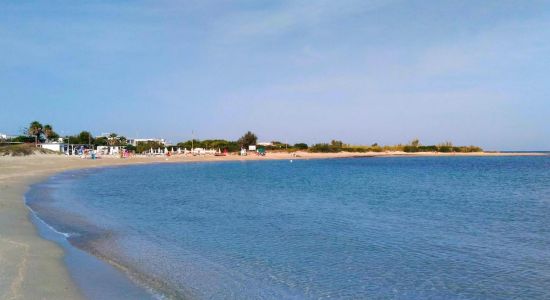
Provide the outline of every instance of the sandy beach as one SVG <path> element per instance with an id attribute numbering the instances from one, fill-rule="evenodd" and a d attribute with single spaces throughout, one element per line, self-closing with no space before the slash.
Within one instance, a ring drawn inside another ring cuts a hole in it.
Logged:
<path id="1" fill-rule="evenodd" d="M 103 158 L 95 160 L 85 159 L 60 155 L 38 155 L 23 157 L 0 157 L 0 299 L 78 299 L 82 297 L 70 278 L 68 272 L 63 263 L 63 250 L 57 245 L 40 237 L 30 219 L 29 210 L 25 205 L 23 197 L 29 186 L 59 172 L 76 169 L 135 164 L 191 162 L 211 161 L 261 160 L 284 159 L 312 159 L 358 157 L 413 156 L 508 156 L 545 155 L 537 153 L 416 153 L 391 152 L 373 153 L 316 153 L 298 152 L 294 154 L 284 153 L 269 153 L 263 157 L 252 155 L 243 157 L 234 155 L 224 156 L 209 156 L 135 157 L 125 159 L 113 158 Z"/>

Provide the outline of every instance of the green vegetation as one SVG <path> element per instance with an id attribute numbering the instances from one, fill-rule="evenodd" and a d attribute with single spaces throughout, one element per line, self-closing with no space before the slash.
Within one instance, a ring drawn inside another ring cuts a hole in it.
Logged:
<path id="1" fill-rule="evenodd" d="M 44 135 L 47 140 L 57 140 L 59 137 L 59 135 L 54 131 L 52 126 L 48 124 L 46 124 L 43 129 L 43 131 Z"/>
<path id="2" fill-rule="evenodd" d="M 35 137 L 31 136 L 21 135 L 11 139 L 6 140 L 9 142 L 16 143 L 34 143 L 35 141 Z"/>
<path id="3" fill-rule="evenodd" d="M 230 152 L 235 152 L 240 150 L 240 145 L 235 141 L 231 141 L 219 139 L 199 140 L 190 140 L 183 142 L 178 143 L 176 147 L 185 148 L 189 150 L 193 148 L 219 149 L 221 150 L 226 149 Z"/>
<path id="4" fill-rule="evenodd" d="M 27 130 L 28 135 L 33 136 L 35 137 L 35 141 L 38 142 L 41 140 L 42 133 L 43 131 L 43 127 L 41 123 L 37 121 L 32 121 L 34 122 L 31 122 Z"/>
<path id="5" fill-rule="evenodd" d="M 96 137 L 98 138 L 93 138 L 93 144 L 96 146 L 107 146 L 108 144 L 108 138 L 106 137 Z"/>
<path id="6" fill-rule="evenodd" d="M 126 137 L 122 136 L 117 136 L 119 135 L 115 133 L 111 133 L 107 138 L 107 144 L 111 146 L 126 146 L 128 143 Z"/>
<path id="7" fill-rule="evenodd" d="M 257 136 L 253 133 L 250 131 L 249 131 L 243 135 L 237 142 L 240 145 L 245 148 L 248 148 L 248 146 L 257 144 Z"/>
<path id="8" fill-rule="evenodd" d="M 151 148 L 155 150 L 159 148 L 164 149 L 165 147 L 166 146 L 158 142 L 153 141 L 149 141 L 147 142 L 138 142 L 136 147 L 135 148 L 136 153 L 141 153 L 150 151 Z M 128 145 L 132 147 L 134 146 L 130 145 Z"/>
<path id="9" fill-rule="evenodd" d="M 94 144 L 94 139 L 92 135 L 87 131 L 83 131 L 78 134 L 79 135 L 68 136 L 64 137 L 64 140 L 71 144 Z"/>
<path id="10" fill-rule="evenodd" d="M 327 153 L 334 152 L 347 151 L 349 150 L 344 150 L 345 148 L 343 142 L 338 140 L 332 140 L 330 144 L 325 143 L 321 143 L 313 145 L 309 149 L 310 152 L 320 152 Z M 364 152 L 362 151 L 357 151 L 358 149 L 355 151 L 349 151 L 352 152 Z"/>
<path id="11" fill-rule="evenodd" d="M 68 143 L 73 144 L 82 144 L 86 145 L 88 144 L 96 146 L 122 146 L 127 147 L 132 145 L 128 145 L 127 139 L 123 136 L 119 136 L 115 133 L 112 133 L 108 136 L 95 137 L 88 131 L 82 131 L 76 135 L 68 136 L 64 137 L 64 141 L 68 141 Z"/>
<path id="12" fill-rule="evenodd" d="M 56 140 L 59 136 L 53 129 L 53 128 L 50 124 L 43 125 L 38 121 L 34 121 L 29 124 L 28 128 L 25 129 L 25 133 L 32 138 L 33 142 L 43 142 L 47 140 Z M 22 140 L 28 141 L 28 139 L 20 138 L 24 136 L 20 136 L 19 138 Z"/>
<path id="13" fill-rule="evenodd" d="M 461 152 L 465 153 L 470 152 L 479 152 L 484 151 L 480 147 L 474 146 L 455 146 L 450 142 L 446 142 L 436 145 L 422 145 L 416 140 L 412 142 L 411 141 L 410 145 L 405 145 L 402 151 L 411 153 L 412 152 L 441 152 L 445 153 L 454 152 Z"/>
<path id="14" fill-rule="evenodd" d="M 272 141 L 270 146 L 261 147 L 263 149 L 273 151 L 285 151 L 289 152 L 302 151 L 329 153 L 344 152 L 369 152 L 402 151 L 407 153 L 424 152 L 441 152 L 445 153 L 460 152 L 464 153 L 471 152 L 479 152 L 483 151 L 480 147 L 474 146 L 455 146 L 450 142 L 446 142 L 435 145 L 422 145 L 417 137 L 407 144 L 388 145 L 384 146 L 374 143 L 370 145 L 354 145 L 346 144 L 340 140 L 333 140 L 329 143 L 320 143 L 309 146 L 305 143 L 298 143 L 291 145 L 277 141 Z M 151 149 L 165 148 L 165 145 L 157 142 L 142 142 L 135 146 L 130 145 L 125 137 L 112 132 L 107 136 L 95 137 L 88 131 L 83 131 L 76 135 L 66 136 L 62 139 L 71 144 L 91 144 L 95 146 L 122 146 L 131 151 L 135 151 L 139 153 L 147 152 Z M 186 149 L 199 148 L 226 150 L 230 152 L 237 152 L 243 147 L 247 148 L 251 145 L 256 145 L 258 138 L 253 132 L 248 131 L 236 141 L 220 139 L 194 140 L 190 140 L 178 143 L 177 146 L 167 146 L 174 151 L 177 147 Z M 60 137 L 49 124 L 43 125 L 37 121 L 33 121 L 25 131 L 27 135 L 23 135 L 7 140 L 8 143 L 34 143 L 35 141 L 42 142 L 49 140 L 56 140 Z M 16 149 L 9 151 L 16 153 L 27 153 L 29 149 L 13 146 L 9 149 Z M 7 146 L 3 146 L 3 153 L 6 153 Z"/>
<path id="15" fill-rule="evenodd" d="M 304 150 L 308 149 L 308 145 L 305 143 L 297 143 L 295 144 L 294 144 L 293 148 L 297 149 L 298 150 Z"/>
<path id="16" fill-rule="evenodd" d="M 421 145 L 419 139 L 415 139 L 406 145 L 398 144 L 399 145 L 379 146 L 377 142 L 369 146 L 365 146 L 349 145 L 345 144 L 340 141 L 333 140 L 330 144 L 325 143 L 315 144 L 309 148 L 309 152 L 339 152 L 343 151 L 348 152 L 372 152 L 395 151 L 401 151 L 409 153 L 422 152 L 442 152 L 446 153 L 453 152 L 460 152 L 464 153 L 471 152 L 479 152 L 483 151 L 482 148 L 475 146 L 453 146 L 452 142 L 447 142 L 436 145 Z"/>
<path id="17" fill-rule="evenodd" d="M 222 150 L 227 149 L 228 152 L 237 152 L 243 147 L 248 148 L 249 145 L 256 145 L 257 141 L 257 136 L 249 130 L 237 141 L 232 141 L 221 139 L 217 139 L 197 140 L 197 139 L 185 141 L 177 144 L 177 147 L 184 148 L 189 150 L 193 148 L 218 149 Z"/>
<path id="18" fill-rule="evenodd" d="M 92 140 L 93 138 L 91 133 L 87 131 L 82 131 L 78 136 L 79 143 L 82 144 L 92 144 Z"/>

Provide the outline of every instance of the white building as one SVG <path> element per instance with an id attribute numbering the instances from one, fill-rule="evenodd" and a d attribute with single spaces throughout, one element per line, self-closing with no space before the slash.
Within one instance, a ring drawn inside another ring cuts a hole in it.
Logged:
<path id="1" fill-rule="evenodd" d="M 17 137 L 16 136 L 2 133 L 0 133 L 0 140 L 5 140 L 13 138 Z"/>
<path id="2" fill-rule="evenodd" d="M 117 146 L 97 146 L 97 148 L 96 150 L 98 155 L 117 155 L 119 154 L 123 151 L 123 147 Z"/>
<path id="3" fill-rule="evenodd" d="M 44 144 L 39 144 L 38 147 L 39 147 L 57 152 L 65 152 L 65 148 L 67 145 L 68 144 L 60 143 L 42 143 Z"/>
<path id="4" fill-rule="evenodd" d="M 138 146 L 136 145 L 141 142 L 147 143 L 148 142 L 156 142 L 161 144 L 164 145 L 166 144 L 166 140 L 165 139 L 149 138 L 136 138 L 132 139 L 128 139 L 128 143 L 134 146 Z"/>
<path id="5" fill-rule="evenodd" d="M 88 149 L 89 145 L 81 144 L 77 144 L 57 143 L 43 143 L 36 146 L 53 151 L 57 152 L 64 153 L 67 155 L 80 155 L 86 149 Z"/>

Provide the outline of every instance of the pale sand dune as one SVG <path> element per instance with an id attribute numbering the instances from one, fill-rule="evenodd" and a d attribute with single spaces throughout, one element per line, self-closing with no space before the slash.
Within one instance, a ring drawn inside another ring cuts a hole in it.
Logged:
<path id="1" fill-rule="evenodd" d="M 189 157 L 135 157 L 127 159 L 105 158 L 94 160 L 83 159 L 58 155 L 38 155 L 27 157 L 0 157 L 0 299 L 77 299 L 82 298 L 73 284 L 62 261 L 63 251 L 59 246 L 52 242 L 40 238 L 29 217 L 29 211 L 23 201 L 24 194 L 30 184 L 37 182 L 57 172 L 74 169 L 133 164 L 214 161 L 248 160 L 293 159 L 305 159 L 382 156 L 500 156 L 507 155 L 540 155 L 521 153 L 487 153 L 445 154 L 423 153 L 407 154 L 402 152 L 380 153 L 329 153 L 331 154 L 298 152 L 297 157 L 288 153 L 269 153 L 264 158 L 253 155 L 242 157 L 233 155 L 224 157 L 205 156 Z"/>

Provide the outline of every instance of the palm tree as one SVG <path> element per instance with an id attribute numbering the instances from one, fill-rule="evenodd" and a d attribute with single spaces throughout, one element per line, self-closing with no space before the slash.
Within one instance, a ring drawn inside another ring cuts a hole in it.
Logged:
<path id="1" fill-rule="evenodd" d="M 118 139 L 117 136 L 119 136 L 115 133 L 111 133 L 109 136 L 108 140 L 108 144 L 111 146 L 113 146 L 117 144 L 118 143 Z"/>
<path id="2" fill-rule="evenodd" d="M 125 146 L 127 143 L 127 138 L 124 136 L 119 136 L 118 138 L 118 142 L 119 146 Z"/>
<path id="3" fill-rule="evenodd" d="M 42 124 L 37 121 L 33 121 L 29 126 L 27 133 L 30 135 L 35 136 L 35 145 L 37 144 L 41 134 L 43 133 L 43 128 Z"/>
<path id="4" fill-rule="evenodd" d="M 54 133 L 52 126 L 48 124 L 46 124 L 45 126 L 44 124 L 43 132 L 47 140 L 51 139 L 55 134 L 55 131 Z"/>

